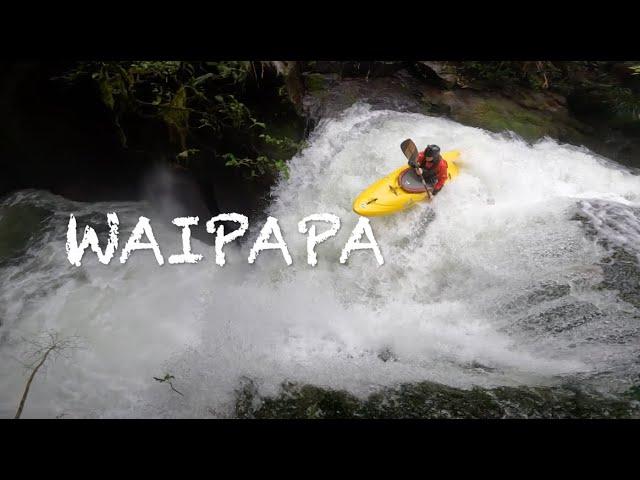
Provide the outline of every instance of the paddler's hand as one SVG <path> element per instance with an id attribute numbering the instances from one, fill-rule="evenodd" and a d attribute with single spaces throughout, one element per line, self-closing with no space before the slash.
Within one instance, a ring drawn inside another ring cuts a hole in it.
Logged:
<path id="1" fill-rule="evenodd" d="M 422 176 L 422 169 L 418 167 L 416 167 L 416 173 L 421 176 Z"/>

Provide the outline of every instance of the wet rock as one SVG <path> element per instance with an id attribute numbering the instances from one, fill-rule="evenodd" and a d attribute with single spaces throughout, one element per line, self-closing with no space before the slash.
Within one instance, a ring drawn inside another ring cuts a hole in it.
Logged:
<path id="1" fill-rule="evenodd" d="M 569 294 L 571 289 L 569 285 L 551 282 L 534 286 L 528 291 L 518 296 L 511 301 L 498 307 L 496 313 L 501 316 L 517 314 L 528 310 L 534 306 L 560 299 Z"/>
<path id="2" fill-rule="evenodd" d="M 383 350 L 379 352 L 378 357 L 378 358 L 384 362 L 391 361 L 398 361 L 397 357 L 394 353 L 390 348 L 384 348 Z"/>
<path id="3" fill-rule="evenodd" d="M 323 88 L 319 88 L 314 91 L 307 91 L 303 101 L 305 116 L 317 122 L 320 118 L 335 117 L 358 101 L 369 103 L 375 109 L 389 109 L 419 113 L 429 114 L 429 108 L 422 102 L 417 94 L 420 89 L 420 82 L 404 72 L 399 72 L 391 77 L 371 78 L 356 78 L 344 79 L 330 86 L 322 83 Z"/>
<path id="4" fill-rule="evenodd" d="M 302 109 L 302 100 L 304 93 L 304 88 L 303 81 L 301 76 L 302 72 L 300 62 L 294 61 L 281 61 L 279 62 L 271 62 L 274 66 L 279 74 L 283 76 L 285 85 L 289 99 L 299 113 Z"/>
<path id="5" fill-rule="evenodd" d="M 381 77 L 388 76 L 392 75 L 400 70 L 404 69 L 408 65 L 404 62 L 394 61 L 380 61 L 376 62 L 371 62 L 368 71 L 368 77 Z"/>
<path id="6" fill-rule="evenodd" d="M 454 67 L 447 62 L 427 61 L 419 61 L 412 65 L 414 69 L 426 82 L 435 84 L 446 89 L 451 89 L 459 85 L 458 76 Z"/>
<path id="7" fill-rule="evenodd" d="M 466 390 L 430 382 L 419 382 L 381 389 L 365 399 L 360 399 L 347 392 L 314 386 L 291 383 L 284 384 L 280 393 L 272 397 L 260 397 L 255 387 L 241 390 L 236 402 L 236 412 L 240 418 L 431 418 L 604 418 L 640 418 L 640 407 L 637 402 L 627 397 L 615 398 L 570 386 L 546 387 L 500 387 L 489 389 L 476 387 Z"/>
<path id="8" fill-rule="evenodd" d="M 636 385 L 636 386 L 630 388 L 626 393 L 626 395 L 639 402 L 640 402 L 640 385 Z"/>
<path id="9" fill-rule="evenodd" d="M 600 288 L 613 290 L 618 292 L 618 297 L 622 300 L 640 309 L 640 266 L 638 256 L 629 252 L 625 249 L 619 247 L 615 247 L 611 256 L 603 260 L 603 266 L 604 280 L 598 287 Z"/>
<path id="10" fill-rule="evenodd" d="M 481 128 L 498 133 L 508 131 L 512 131 L 528 141 L 535 141 L 547 136 L 560 140 L 579 144 L 584 142 L 588 128 L 570 117 L 562 97 L 557 95 L 522 91 L 505 94 L 497 92 L 479 92 L 467 89 L 443 90 L 428 87 L 423 89 L 423 101 L 432 111 L 446 112 L 452 119 L 464 124 Z"/>
<path id="11" fill-rule="evenodd" d="M 527 316 L 522 319 L 515 322 L 512 326 L 524 331 L 531 331 L 543 336 L 550 334 L 557 334 L 571 330 L 587 323 L 600 321 L 605 318 L 605 314 L 601 311 L 596 306 L 586 302 L 575 302 L 552 306 L 542 312 Z"/>
<path id="12" fill-rule="evenodd" d="M 321 388 L 313 385 L 298 385 L 294 383 L 284 383 L 280 396 L 273 398 L 261 398 L 257 401 L 257 391 L 253 385 L 244 385 L 236 402 L 236 412 L 240 418 L 294 418 L 317 419 L 353 418 L 358 416 L 357 409 L 359 405 L 358 399 L 347 392 Z"/>
<path id="13" fill-rule="evenodd" d="M 493 367 L 488 366 L 476 361 L 472 361 L 470 365 L 470 369 L 477 370 L 485 372 L 495 372 L 497 369 Z"/>
<path id="14" fill-rule="evenodd" d="M 536 91 L 524 88 L 507 90 L 502 92 L 456 88 L 457 77 L 453 68 L 445 62 L 417 62 L 409 69 L 402 69 L 390 76 L 379 78 L 338 78 L 337 74 L 319 73 L 329 69 L 316 68 L 304 74 L 306 91 L 303 101 L 303 113 L 316 122 L 321 118 L 334 116 L 358 101 L 368 102 L 375 108 L 386 108 L 432 115 L 443 115 L 461 123 L 497 132 L 511 131 L 532 142 L 548 136 L 563 142 L 585 145 L 587 136 L 592 132 L 589 127 L 571 116 L 565 98 L 558 93 Z M 421 73 L 414 73 L 420 69 Z"/>
<path id="15" fill-rule="evenodd" d="M 311 69 L 315 72 L 323 74 L 329 74 L 327 73 L 336 74 L 341 74 L 343 67 L 344 62 L 334 61 L 314 61 L 312 62 L 306 62 L 306 67 Z"/>
<path id="16" fill-rule="evenodd" d="M 251 379 L 246 377 L 241 377 L 239 387 L 236 391 L 235 410 L 236 417 L 241 418 L 255 418 L 254 412 L 261 408 L 262 404 L 255 382 Z"/>
<path id="17" fill-rule="evenodd" d="M 359 100 L 369 102 L 376 108 L 392 108 L 426 114 L 445 116 L 464 124 L 481 128 L 498 133 L 512 131 L 530 143 L 549 136 L 559 141 L 587 147 L 596 152 L 628 165 L 637 166 L 640 155 L 640 121 L 627 115 L 613 115 L 602 96 L 607 89 L 595 88 L 579 68 L 572 69 L 570 88 L 537 90 L 523 85 L 513 84 L 501 85 L 499 89 L 486 83 L 464 80 L 457 72 L 461 62 L 420 61 L 410 63 L 403 69 L 403 62 L 306 62 L 304 69 L 306 94 L 303 100 L 303 111 L 312 127 L 324 116 L 333 116 Z M 371 67 L 377 63 L 391 64 L 380 70 Z"/>
<path id="18" fill-rule="evenodd" d="M 373 78 L 389 76 L 406 67 L 407 63 L 400 61 L 372 61 L 350 62 L 328 61 L 317 61 L 313 62 L 307 62 L 307 67 L 314 72 L 324 74 L 337 74 L 341 77 L 346 77 L 363 76 L 369 78 Z"/>
<path id="19" fill-rule="evenodd" d="M 335 85 L 339 80 L 338 74 L 330 74 L 310 73 L 306 73 L 302 74 L 305 90 L 309 92 L 316 93 L 324 91 L 330 87 Z"/>
<path id="20" fill-rule="evenodd" d="M 31 240 L 39 237 L 40 232 L 42 232 L 46 225 L 46 220 L 50 218 L 53 213 L 45 209 L 31 205 L 20 204 L 9 206 L 0 206 L 0 265 L 7 261 L 14 260 L 26 251 Z"/>

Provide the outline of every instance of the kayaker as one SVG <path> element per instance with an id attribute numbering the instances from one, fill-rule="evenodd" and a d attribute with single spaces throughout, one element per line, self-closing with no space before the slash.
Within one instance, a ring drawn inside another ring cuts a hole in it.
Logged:
<path id="1" fill-rule="evenodd" d="M 415 171 L 423 177 L 427 185 L 433 188 L 431 194 L 436 195 L 442 188 L 448 178 L 448 166 L 446 161 L 441 157 L 440 148 L 436 145 L 428 145 L 423 152 L 419 153 L 416 161 L 409 161 L 409 165 L 417 170 Z"/>

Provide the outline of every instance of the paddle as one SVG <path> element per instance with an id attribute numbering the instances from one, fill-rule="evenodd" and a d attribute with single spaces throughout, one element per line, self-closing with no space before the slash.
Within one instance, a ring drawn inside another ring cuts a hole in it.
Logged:
<path id="1" fill-rule="evenodd" d="M 410 139 L 407 139 L 401 143 L 401 149 L 406 157 L 410 163 L 414 163 L 418 155 L 418 150 L 414 142 Z M 428 199 L 431 200 L 432 196 L 428 189 L 427 185 L 422 175 L 418 173 L 417 166 L 415 169 L 417 174 L 421 180 L 427 194 Z"/>

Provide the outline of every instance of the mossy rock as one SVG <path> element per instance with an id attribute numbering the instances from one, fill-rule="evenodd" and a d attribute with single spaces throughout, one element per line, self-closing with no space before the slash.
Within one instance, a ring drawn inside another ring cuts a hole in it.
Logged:
<path id="1" fill-rule="evenodd" d="M 243 388 L 236 401 L 236 410 L 240 418 L 381 418 L 540 418 L 640 418 L 640 408 L 634 399 L 639 395 L 640 389 L 633 390 L 624 398 L 611 398 L 569 387 L 509 387 L 461 389 L 431 382 L 420 382 L 385 388 L 362 400 L 347 392 L 314 386 L 291 383 L 284 384 L 280 393 L 274 397 L 261 398 L 252 384 Z"/>
<path id="2" fill-rule="evenodd" d="M 464 390 L 429 382 L 402 385 L 396 388 L 385 389 L 370 396 L 363 406 L 363 416 L 370 418 L 501 418 L 503 414 L 502 409 L 487 391 L 477 388 L 469 390 Z"/>
<path id="3" fill-rule="evenodd" d="M 510 100 L 498 98 L 489 98 L 474 103 L 470 108 L 460 110 L 454 113 L 454 118 L 458 121 L 498 133 L 502 132 L 511 131 L 530 142 L 536 141 L 546 136 L 558 139 L 577 139 L 581 137 L 581 133 L 564 118 L 544 111 L 525 108 Z"/>
<path id="4" fill-rule="evenodd" d="M 282 392 L 278 397 L 261 399 L 256 403 L 257 392 L 251 384 L 245 385 L 236 403 L 236 411 L 241 417 L 250 418 L 295 418 L 318 419 L 353 418 L 358 416 L 357 412 L 360 404 L 357 398 L 346 392 L 327 389 L 311 385 L 299 385 L 292 383 L 283 384 Z"/>
<path id="5" fill-rule="evenodd" d="M 640 385 L 636 385 L 628 390 L 626 393 L 627 397 L 628 396 L 636 401 L 640 401 Z"/>
<path id="6" fill-rule="evenodd" d="M 304 76 L 304 83 L 305 87 L 309 92 L 316 93 L 324 91 L 329 87 L 329 81 L 325 75 L 317 73 L 305 73 Z"/>

